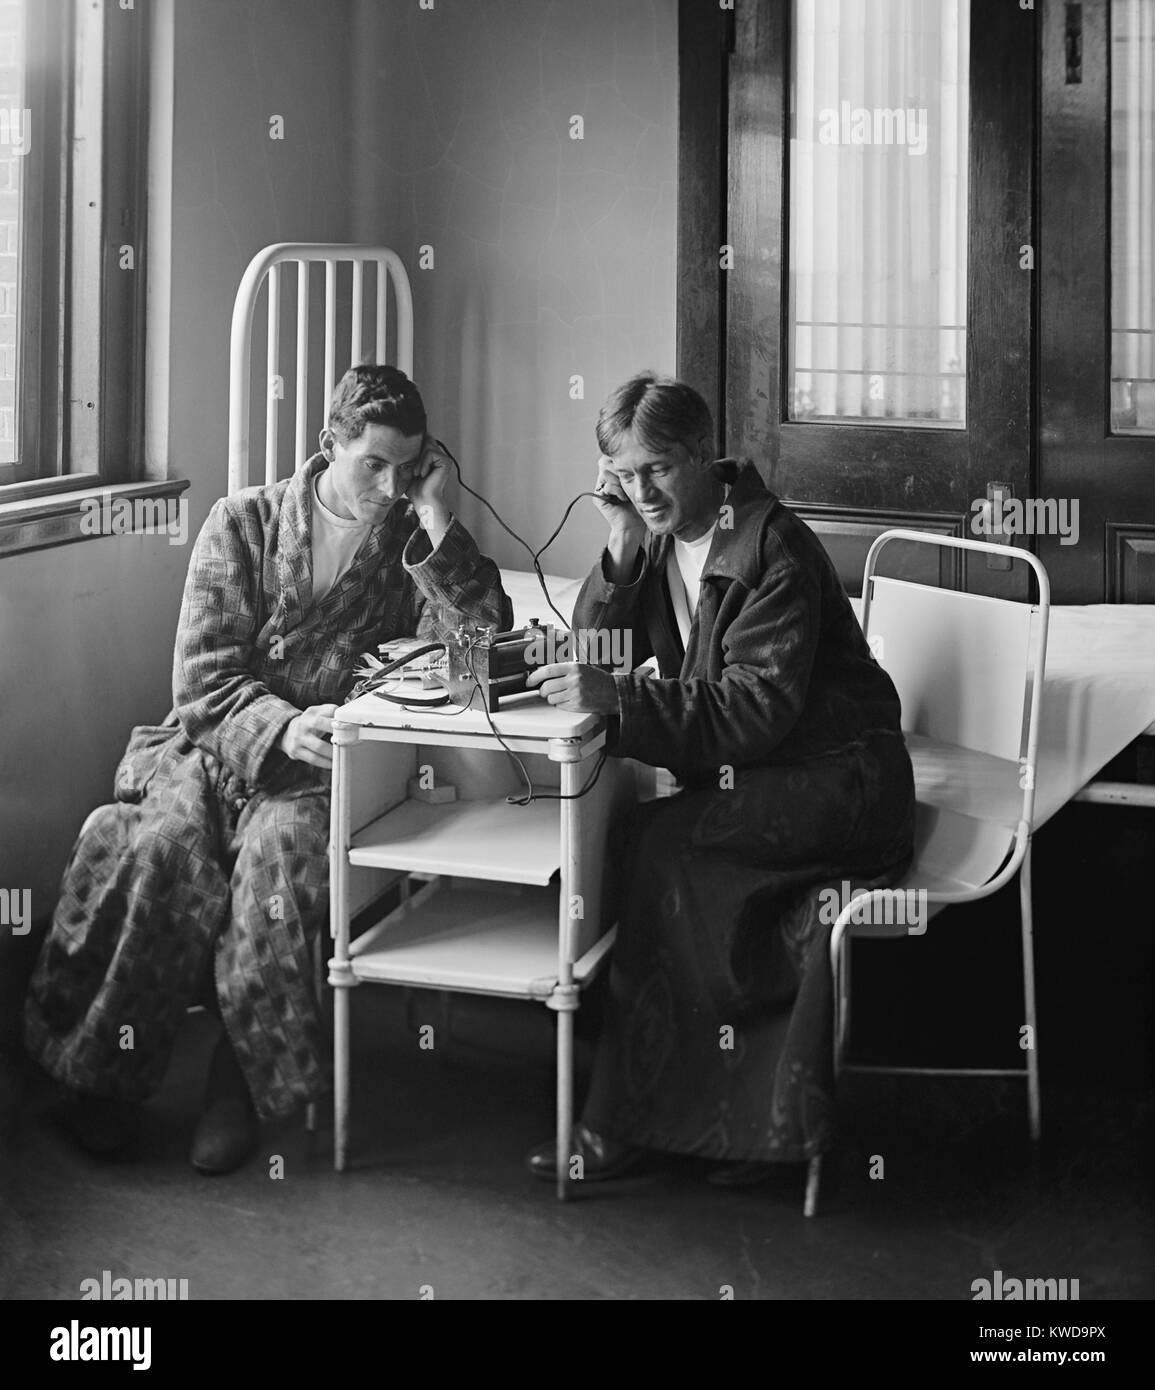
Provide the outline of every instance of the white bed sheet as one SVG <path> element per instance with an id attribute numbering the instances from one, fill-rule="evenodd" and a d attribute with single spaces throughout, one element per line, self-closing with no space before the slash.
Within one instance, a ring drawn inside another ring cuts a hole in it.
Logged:
<path id="1" fill-rule="evenodd" d="M 1073 798 L 1105 765 L 1145 731 L 1155 731 L 1155 605 L 1052 605 L 1050 612 L 1047 656 L 1040 715 L 1039 749 L 1034 824 L 1039 827 Z M 854 598 L 851 604 L 859 615 L 862 600 Z"/>
<path id="2" fill-rule="evenodd" d="M 1155 724 L 1155 605 L 1104 604 L 1079 606 L 1058 605 L 1051 608 L 1045 676 L 1040 717 L 1040 749 L 1036 799 L 1036 825 L 1045 822 L 1097 774 L 1104 765 Z"/>

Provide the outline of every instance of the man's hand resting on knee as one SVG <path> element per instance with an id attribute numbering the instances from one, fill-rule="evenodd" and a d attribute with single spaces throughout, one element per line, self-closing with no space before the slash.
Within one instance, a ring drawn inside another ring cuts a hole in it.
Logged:
<path id="1" fill-rule="evenodd" d="M 279 742 L 280 749 L 290 758 L 307 763 L 322 769 L 331 769 L 333 759 L 331 740 L 333 717 L 337 710 L 337 704 L 327 703 L 308 707 L 288 724 Z"/>

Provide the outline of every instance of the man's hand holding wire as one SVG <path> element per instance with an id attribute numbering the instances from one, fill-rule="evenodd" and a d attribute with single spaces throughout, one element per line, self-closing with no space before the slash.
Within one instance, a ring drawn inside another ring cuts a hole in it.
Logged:
<path id="1" fill-rule="evenodd" d="M 612 532 L 639 542 L 644 535 L 646 528 L 642 519 L 627 496 L 613 467 L 613 459 L 601 454 L 597 462 L 598 471 L 592 501 Z"/>
<path id="2" fill-rule="evenodd" d="M 644 522 L 628 497 L 613 467 L 613 460 L 603 454 L 598 460 L 598 475 L 592 501 L 609 526 L 609 534 L 606 549 L 609 561 L 607 575 L 614 583 L 625 584 L 631 583 L 636 574 L 638 553 L 644 541 L 647 529 Z"/>

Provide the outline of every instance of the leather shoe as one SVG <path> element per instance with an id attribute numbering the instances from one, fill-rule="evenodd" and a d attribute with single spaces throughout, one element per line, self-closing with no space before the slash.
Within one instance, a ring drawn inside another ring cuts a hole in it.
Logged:
<path id="1" fill-rule="evenodd" d="M 740 1161 L 727 1163 L 711 1171 L 707 1176 L 707 1182 L 717 1187 L 736 1189 L 746 1188 L 764 1184 L 775 1176 L 778 1166 L 767 1162 L 755 1161 Z"/>
<path id="2" fill-rule="evenodd" d="M 621 1176 L 635 1169 L 644 1159 L 646 1151 L 597 1134 L 581 1122 L 574 1126 L 571 1153 L 567 1156 L 566 1165 L 568 1169 L 574 1158 L 582 1159 L 581 1180 L 588 1182 L 605 1181 Z M 556 1141 L 550 1141 L 535 1149 L 527 1156 L 526 1164 L 533 1177 L 550 1181 L 556 1180 L 558 1170 Z"/>
<path id="3" fill-rule="evenodd" d="M 241 1070 L 226 1033 L 222 1032 L 216 1045 L 210 1066 L 202 1115 L 195 1132 L 190 1158 L 192 1165 L 204 1174 L 225 1174 L 237 1169 L 255 1154 L 259 1139 L 259 1127 L 250 1095 Z"/>
<path id="4" fill-rule="evenodd" d="M 259 1138 L 259 1128 L 253 1107 L 249 1099 L 227 1094 L 212 1101 L 203 1113 L 196 1129 L 190 1157 L 191 1165 L 204 1174 L 224 1174 L 234 1171 L 250 1159 L 256 1151 Z"/>
<path id="5" fill-rule="evenodd" d="M 96 1156 L 110 1156 L 124 1151 L 136 1136 L 140 1122 L 140 1106 L 135 1103 L 62 1088 L 63 1111 L 62 1118 L 72 1138 L 85 1151 Z"/>

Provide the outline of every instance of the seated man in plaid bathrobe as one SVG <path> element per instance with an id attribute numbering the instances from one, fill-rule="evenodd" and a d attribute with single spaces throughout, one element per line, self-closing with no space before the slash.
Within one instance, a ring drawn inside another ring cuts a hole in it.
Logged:
<path id="1" fill-rule="evenodd" d="M 442 635 L 461 620 L 508 630 L 513 616 L 499 574 L 443 500 L 450 463 L 427 435 L 425 409 L 415 385 L 397 368 L 359 365 L 337 383 L 319 452 L 291 479 L 221 499 L 214 506 L 196 543 L 185 588 L 174 653 L 174 708 L 162 726 L 136 728 L 116 775 L 116 802 L 91 817 L 68 862 L 54 919 L 30 988 L 24 1029 L 29 1052 L 65 1089 L 66 1113 L 75 1137 L 91 1151 L 113 1152 L 130 1142 L 142 1100 L 161 1084 L 181 1019 L 190 1003 L 210 999 L 223 1024 L 191 1160 L 203 1172 L 230 1172 L 253 1154 L 259 1139 L 258 1120 L 277 1120 L 324 1093 L 327 1083 L 313 967 L 313 942 L 327 920 L 331 717 L 350 688 L 357 655 L 400 635 Z"/>

